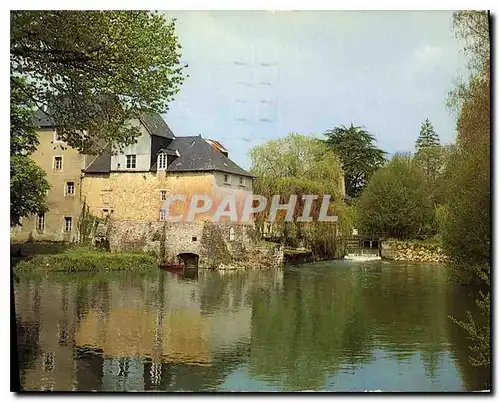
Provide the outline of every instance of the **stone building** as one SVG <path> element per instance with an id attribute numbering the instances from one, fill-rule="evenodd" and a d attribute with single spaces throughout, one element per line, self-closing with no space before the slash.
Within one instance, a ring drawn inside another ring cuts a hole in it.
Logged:
<path id="1" fill-rule="evenodd" d="M 120 150 L 108 147 L 98 156 L 83 155 L 58 140 L 56 131 L 50 119 L 39 110 L 36 115 L 40 144 L 33 156 L 34 161 L 45 170 L 51 187 L 48 196 L 48 213 L 22 220 L 22 226 L 13 229 L 11 235 L 13 241 L 79 241 L 78 225 L 80 216 L 84 208 L 93 216 L 102 218 L 107 217 L 110 248 L 116 250 L 129 249 L 152 250 L 164 261 L 175 261 L 181 254 L 200 256 L 213 254 L 214 249 L 223 248 L 225 254 L 241 252 L 250 241 L 247 232 L 252 226 L 252 221 L 217 224 L 210 223 L 210 218 L 224 198 L 229 195 L 235 197 L 237 210 L 240 215 L 246 197 L 252 194 L 253 176 L 228 158 L 228 152 L 220 143 L 197 136 L 176 137 L 159 114 L 145 114 L 130 123 L 139 128 L 141 134 L 135 143 Z M 173 204 L 171 213 L 185 217 L 190 201 L 194 195 L 206 195 L 214 200 L 211 209 L 205 213 L 196 215 L 193 222 L 175 223 L 166 221 L 163 206 L 167 197 L 172 194 L 183 194 L 187 202 Z M 214 236 L 225 244 L 213 245 Z"/>

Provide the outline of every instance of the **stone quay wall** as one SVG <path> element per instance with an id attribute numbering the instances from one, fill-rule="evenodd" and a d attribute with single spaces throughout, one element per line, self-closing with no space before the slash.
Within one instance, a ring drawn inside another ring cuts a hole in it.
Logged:
<path id="1" fill-rule="evenodd" d="M 178 223 L 163 221 L 146 222 L 127 220 L 114 220 L 109 223 L 108 237 L 110 249 L 114 251 L 140 251 L 154 254 L 161 265 L 175 264 L 179 262 L 178 257 L 183 254 L 195 254 L 198 258 L 198 267 L 208 269 L 231 269 L 257 267 L 268 268 L 280 266 L 283 262 L 283 251 L 281 245 L 270 245 L 262 246 L 253 240 L 253 225 L 226 222 L 214 223 L 207 221 L 199 221 Z"/>
<path id="2" fill-rule="evenodd" d="M 443 263 L 448 261 L 448 256 L 445 255 L 443 249 L 437 244 L 433 244 L 417 242 L 405 241 L 390 240 L 381 242 L 381 258 L 392 260 L 407 261 L 432 262 Z"/>

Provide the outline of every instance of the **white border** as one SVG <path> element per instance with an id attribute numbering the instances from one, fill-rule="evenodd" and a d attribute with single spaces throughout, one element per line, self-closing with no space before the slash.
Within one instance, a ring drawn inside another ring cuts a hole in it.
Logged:
<path id="1" fill-rule="evenodd" d="M 360 10 L 367 9 L 390 10 L 394 9 L 403 10 L 490 9 L 493 14 L 497 15 L 498 2 L 481 0 L 469 1 L 459 0 L 444 2 L 425 0 L 418 1 L 412 0 L 403 2 L 399 1 L 380 1 L 376 3 L 368 1 L 344 0 L 326 2 L 321 0 L 295 1 L 286 2 L 274 0 L 241 0 L 237 2 L 233 0 L 220 0 L 209 2 L 201 0 L 189 0 L 151 1 L 144 2 L 88 0 L 85 4 L 86 9 L 131 9 L 188 10 L 204 9 L 221 10 L 249 10 L 253 9 L 270 10 L 324 10 L 328 9 L 347 10 Z M 14 4 L 15 9 L 80 9 L 81 3 L 73 3 L 59 0 L 42 2 L 31 0 L 29 1 L 19 1 Z M 3 116 L 1 120 L 5 126 L 6 133 L 9 120 L 9 81 L 5 78 L 1 81 L 3 106 L 0 110 Z M 0 244 L 7 248 L 7 237 L 10 242 L 10 221 L 8 202 L 4 196 L 2 203 L 1 226 L 5 231 L 5 237 Z M 2 283 L 5 288 L 2 294 L 2 310 L 6 319 L 10 314 L 10 280 L 8 270 L 2 271 L 5 276 Z M 2 34 L 3 58 L 8 59 L 9 37 L 9 9 L 2 13 Z M 2 388 L 4 392 L 10 389 L 10 369 L 5 363 L 1 368 L 1 378 L 4 383 Z M 4 167 L 0 171 L 6 189 L 8 185 L 10 169 L 7 157 L 0 160 Z M 4 60 L 0 65 L 4 69 L 3 78 L 9 74 L 8 60 Z M 415 397 L 422 400 L 438 398 L 441 396 L 423 394 Z M 8 138 L 5 134 L 1 139 L 6 142 L 2 148 L 6 153 L 9 148 Z M 5 349 L 9 341 L 9 336 L 2 332 L 3 344 Z M 499 158 L 500 142 L 497 138 L 495 148 L 497 158 Z M 500 250 L 500 240 L 497 236 L 493 249 Z M 105 395 L 95 395 L 91 398 L 106 399 Z M 168 398 L 181 399 L 182 395 L 176 396 L 170 394 Z M 494 112 L 498 117 L 498 102 L 496 102 Z M 8 392 L 7 399 L 15 398 L 14 394 Z M 10 248 L 5 250 L 4 255 L 10 255 Z M 268 399 L 268 396 L 258 396 L 259 399 Z M 146 400 L 147 396 L 138 396 L 138 398 Z M 497 385 L 497 375 L 492 382 Z M 497 19 L 495 33 L 499 29 Z M 498 222 L 499 218 L 494 221 L 495 228 Z M 56 397 L 47 397 L 50 399 L 56 400 Z M 493 186 L 494 191 L 499 187 Z M 361 396 L 345 399 L 360 398 Z M 492 133 L 493 139 L 497 135 Z M 9 4 L 4 1 L 3 5 Z M 466 396 L 461 398 L 470 398 Z"/>

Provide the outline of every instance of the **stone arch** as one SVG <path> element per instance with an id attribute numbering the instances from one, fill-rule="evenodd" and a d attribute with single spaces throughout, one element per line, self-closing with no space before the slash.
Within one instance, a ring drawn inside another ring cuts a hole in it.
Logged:
<path id="1" fill-rule="evenodd" d="M 199 255 L 194 253 L 181 253 L 177 255 L 179 262 L 183 262 L 184 263 L 186 267 L 193 268 L 197 268 L 198 266 L 199 259 Z"/>

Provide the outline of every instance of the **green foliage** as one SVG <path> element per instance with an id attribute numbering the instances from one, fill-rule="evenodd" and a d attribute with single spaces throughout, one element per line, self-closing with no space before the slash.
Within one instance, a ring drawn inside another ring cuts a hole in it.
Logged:
<path id="1" fill-rule="evenodd" d="M 440 179 L 443 173 L 444 157 L 446 154 L 443 147 L 440 144 L 439 136 L 435 131 L 432 125 L 427 118 L 423 124 L 422 122 L 420 133 L 418 138 L 416 141 L 416 151 L 414 158 L 416 165 L 420 167 L 426 175 L 425 180 L 427 185 L 427 189 L 434 204 L 438 204 L 442 197 L 442 190 L 440 187 Z"/>
<path id="2" fill-rule="evenodd" d="M 18 155 L 10 157 L 10 209 L 11 227 L 20 224 L 20 218 L 46 211 L 45 198 L 46 194 L 50 187 L 45 178 L 45 172 L 40 168 L 27 156 Z"/>
<path id="3" fill-rule="evenodd" d="M 420 133 L 418 138 L 416 144 L 417 153 L 423 149 L 428 148 L 436 147 L 440 146 L 439 135 L 435 131 L 429 119 L 426 119 L 424 123 L 422 123 Z"/>
<path id="4" fill-rule="evenodd" d="M 451 105 L 458 111 L 457 130 L 457 145 L 450 156 L 445 175 L 447 179 L 446 191 L 447 195 L 445 217 L 441 222 L 443 244 L 447 252 L 455 262 L 455 274 L 461 281 L 474 282 L 482 281 L 489 290 L 479 289 L 477 303 L 480 314 L 474 315 L 468 310 L 467 321 L 452 320 L 468 332 L 470 338 L 473 343 L 471 361 L 476 366 L 490 367 L 490 292 L 491 242 L 491 197 L 490 188 L 491 152 L 490 147 L 491 137 L 490 116 L 491 110 L 490 97 L 490 49 L 489 20 L 487 12 L 473 11 L 460 11 L 454 13 L 454 26 L 456 35 L 464 41 L 466 54 L 469 58 L 469 67 L 472 75 L 467 84 L 462 84 L 452 92 Z"/>
<path id="5" fill-rule="evenodd" d="M 43 272 L 50 271 L 77 272 L 75 271 L 113 271 L 117 270 L 136 271 L 141 271 L 154 269 L 158 267 L 154 257 L 144 253 L 115 253 L 96 250 L 84 247 L 73 247 L 66 250 L 61 253 L 48 255 L 38 255 L 28 260 L 20 261 L 15 267 L 15 271 L 19 273 L 27 271 L 39 271 Z"/>
<path id="6" fill-rule="evenodd" d="M 18 76 L 10 76 L 11 93 L 10 104 L 10 155 L 25 155 L 30 154 L 35 151 L 39 143 L 33 122 L 34 110 L 34 104 L 31 99 L 30 87 L 26 79 Z"/>
<path id="7" fill-rule="evenodd" d="M 464 279 L 476 275 L 469 269 L 477 264 L 482 265 L 491 263 L 491 233 L 490 170 L 491 166 L 490 147 L 490 90 L 489 81 L 471 81 L 468 97 L 463 102 L 457 124 L 458 133 L 457 140 L 457 145 L 450 156 L 445 173 L 446 181 L 446 219 L 442 220 L 441 230 L 444 248 L 464 273 Z"/>
<path id="8" fill-rule="evenodd" d="M 489 16 L 487 11 L 461 10 L 453 13 L 453 24 L 455 35 L 464 42 L 464 49 L 469 59 L 469 69 L 473 72 L 481 72 L 489 64 L 490 56 L 490 43 L 489 20 Z"/>
<path id="9" fill-rule="evenodd" d="M 469 338 L 474 344 L 470 347 L 472 354 L 470 359 L 473 366 L 489 366 L 491 353 L 490 348 L 490 337 L 491 333 L 490 324 L 491 311 L 490 286 L 490 267 L 486 265 L 483 267 L 476 267 L 475 270 L 477 275 L 484 283 L 487 287 L 488 291 L 486 293 L 481 290 L 478 291 L 479 296 L 476 303 L 481 316 L 475 318 L 471 311 L 467 310 L 467 321 L 458 320 L 453 317 L 449 317 L 453 322 L 458 325 L 468 333 Z"/>
<path id="10" fill-rule="evenodd" d="M 345 185 L 346 193 L 353 198 L 359 196 L 373 173 L 385 162 L 385 152 L 379 149 L 374 145 L 375 141 L 375 137 L 361 127 L 356 127 L 351 124 L 351 127 L 340 126 L 326 132 L 326 143 L 341 160 L 342 167 L 345 173 Z"/>
<path id="11" fill-rule="evenodd" d="M 55 121 L 59 136 L 69 145 L 78 150 L 88 152 L 97 151 L 102 144 L 113 143 L 120 146 L 131 144 L 139 133 L 137 129 L 126 124 L 128 120 L 148 111 L 165 112 L 184 77 L 179 61 L 180 57 L 178 40 L 175 34 L 175 22 L 168 20 L 160 13 L 144 11 L 11 11 L 11 38 L 10 55 L 11 75 L 27 78 L 30 99 L 39 107 L 45 106 L 49 114 Z"/>
<path id="12" fill-rule="evenodd" d="M 83 207 L 78 219 L 78 224 L 79 242 L 85 245 L 90 245 L 92 241 L 92 233 L 97 224 L 101 221 L 101 219 L 91 214 L 88 206 L 84 203 Z"/>
<path id="13" fill-rule="evenodd" d="M 425 177 L 421 169 L 417 167 L 410 156 L 402 155 L 395 155 L 389 163 L 375 172 L 368 185 L 359 200 L 357 207 L 357 221 L 362 233 L 369 235 L 379 235 L 403 239 L 411 238 L 429 233 L 432 224 L 433 210 L 429 196 L 426 191 Z"/>
<path id="14" fill-rule="evenodd" d="M 286 138 L 270 141 L 254 148 L 249 152 L 252 160 L 252 172 L 257 178 L 254 184 L 254 192 L 264 196 L 270 201 L 273 195 L 280 195 L 281 202 L 288 202 L 290 195 L 297 194 L 297 202 L 293 217 L 293 222 L 284 222 L 284 214 L 278 214 L 274 226 L 276 232 L 282 233 L 286 244 L 297 247 L 302 241 L 319 253 L 327 252 L 332 258 L 335 253 L 335 239 L 339 231 L 352 224 L 348 219 L 349 215 L 342 212 L 347 209 L 342 200 L 343 196 L 343 173 L 338 157 L 321 141 L 313 137 L 297 134 L 290 134 Z M 298 222 L 296 218 L 301 217 L 305 203 L 301 196 L 310 194 L 318 195 L 318 199 L 313 202 L 310 214 L 313 218 L 318 218 L 323 195 L 331 195 L 331 201 L 328 215 L 338 215 L 339 222 L 334 223 L 324 222 Z M 266 211 L 257 215 L 256 226 L 262 230 L 264 223 L 268 216 L 270 206 L 269 202 Z"/>
<path id="15" fill-rule="evenodd" d="M 29 85 L 25 79 L 11 76 L 10 82 L 11 86 L 10 113 L 11 126 L 10 139 L 10 182 L 11 200 L 10 209 L 11 227 L 20 224 L 20 219 L 46 210 L 45 199 L 46 193 L 50 187 L 45 177 L 45 172 L 34 163 L 27 155 L 33 152 L 39 143 L 32 121 L 33 113 L 33 104 L 30 99 Z"/>

